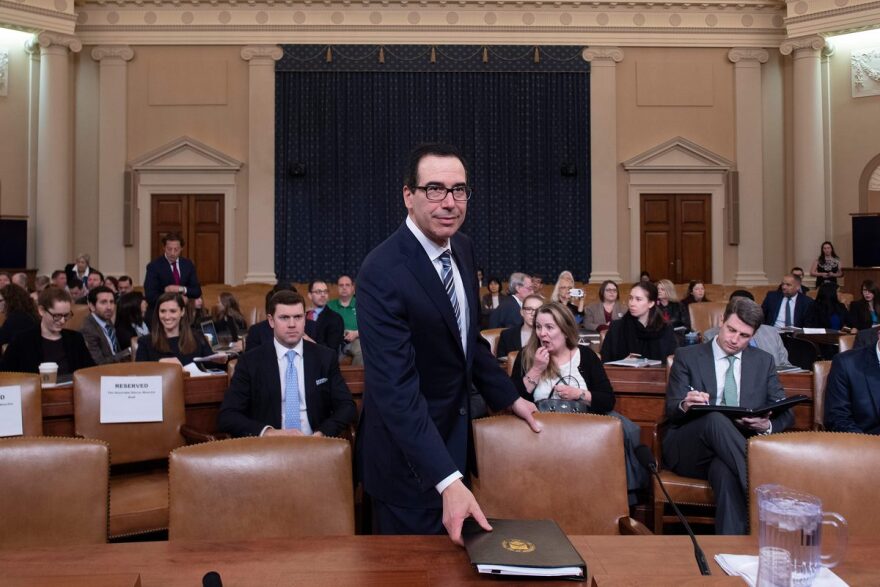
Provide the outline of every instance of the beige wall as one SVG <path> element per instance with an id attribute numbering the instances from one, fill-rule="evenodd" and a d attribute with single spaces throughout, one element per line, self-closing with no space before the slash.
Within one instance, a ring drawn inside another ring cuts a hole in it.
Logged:
<path id="1" fill-rule="evenodd" d="M 225 277 L 227 282 L 240 282 L 246 273 L 247 255 L 247 172 L 248 138 L 248 65 L 240 56 L 241 46 L 134 46 L 134 59 L 128 63 L 128 161 L 133 160 L 184 135 L 188 136 L 245 163 L 237 178 L 237 208 L 235 214 L 235 244 L 234 275 Z M 133 247 L 127 252 L 126 267 L 139 280 L 143 278 L 144 267 L 138 267 L 137 250 Z"/>
<path id="2" fill-rule="evenodd" d="M 674 137 L 682 136 L 732 161 L 735 157 L 734 79 L 733 64 L 727 59 L 727 49 L 653 48 L 636 48 L 626 47 L 624 60 L 617 65 L 617 85 L 618 159 L 622 162 Z M 639 278 L 627 274 L 631 259 L 630 232 L 626 172 L 619 170 L 618 193 L 620 210 L 619 237 L 621 275 L 626 280 Z M 732 284 L 737 268 L 737 247 L 724 246 L 724 281 Z M 723 225 L 712 230 L 724 230 Z"/>
<path id="3" fill-rule="evenodd" d="M 0 177 L 0 216 L 26 216 L 28 212 L 27 202 L 28 176 L 28 139 L 29 65 L 30 55 L 24 51 L 24 37 L 0 35 L 0 48 L 9 49 L 9 69 L 8 96 L 0 98 Z"/>

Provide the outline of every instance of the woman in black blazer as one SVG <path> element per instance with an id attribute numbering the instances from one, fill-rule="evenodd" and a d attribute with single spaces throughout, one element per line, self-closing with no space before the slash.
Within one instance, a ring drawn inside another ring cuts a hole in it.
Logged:
<path id="1" fill-rule="evenodd" d="M 501 281 L 496 277 L 491 277 L 487 285 L 488 292 L 481 297 L 481 328 L 488 328 L 489 317 L 493 310 L 499 306 L 507 296 L 501 292 Z"/>
<path id="2" fill-rule="evenodd" d="M 859 330 L 871 328 L 875 325 L 880 324 L 880 288 L 871 280 L 864 280 L 861 285 L 861 289 L 862 299 L 851 302 L 848 312 L 848 321 L 851 326 Z"/>
<path id="3" fill-rule="evenodd" d="M 38 324 L 40 319 L 33 301 L 26 291 L 17 285 L 10 284 L 0 288 L 0 312 L 5 313 L 6 319 L 0 327 L 0 346 L 7 344 L 19 333 L 32 329 Z"/>
<path id="4" fill-rule="evenodd" d="M 151 334 L 139 338 L 136 356 L 136 361 L 150 361 L 177 362 L 183 366 L 193 362 L 193 358 L 210 356 L 214 353 L 204 337 L 193 332 L 186 317 L 186 304 L 178 293 L 164 293 L 158 298 L 153 318 Z M 225 357 L 218 362 L 226 363 Z"/>
<path id="5" fill-rule="evenodd" d="M 601 348 L 602 362 L 608 362 L 624 359 L 633 354 L 644 358 L 661 361 L 665 364 L 668 356 L 674 354 L 677 344 L 672 327 L 665 323 L 657 307 L 657 287 L 649 282 L 640 282 L 632 287 L 629 296 L 628 311 L 621 320 L 613 321 Z"/>

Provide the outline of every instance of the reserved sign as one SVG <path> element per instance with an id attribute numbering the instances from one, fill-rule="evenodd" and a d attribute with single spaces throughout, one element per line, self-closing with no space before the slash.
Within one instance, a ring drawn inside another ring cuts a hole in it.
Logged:
<path id="1" fill-rule="evenodd" d="M 156 376 L 142 377 L 138 376 L 118 377 L 105 376 L 101 378 L 100 391 L 100 420 L 101 424 L 120 423 L 161 422 L 163 419 L 162 376 Z"/>
<path id="2" fill-rule="evenodd" d="M 21 386 L 7 386 L 5 387 L 0 387 L 0 437 L 15 436 L 19 436 L 23 435 L 23 425 L 21 395 Z"/>

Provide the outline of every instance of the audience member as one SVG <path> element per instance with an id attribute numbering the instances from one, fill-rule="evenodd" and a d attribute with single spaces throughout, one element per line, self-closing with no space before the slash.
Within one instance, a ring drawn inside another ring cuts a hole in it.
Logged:
<path id="1" fill-rule="evenodd" d="M 124 295 L 133 291 L 133 281 L 131 277 L 127 275 L 123 275 L 118 278 L 117 286 L 120 297 Z"/>
<path id="2" fill-rule="evenodd" d="M 204 302 L 203 298 L 199 297 L 197 298 L 185 298 L 186 302 L 186 315 L 189 325 L 199 331 L 200 331 L 200 327 L 203 322 L 212 320 L 209 312 L 204 307 Z"/>
<path id="3" fill-rule="evenodd" d="M 582 295 L 575 297 L 570 295 L 575 285 L 575 281 L 571 272 L 566 270 L 560 273 L 550 297 L 550 301 L 560 302 L 571 312 L 577 324 L 582 324 L 584 317 L 584 309 L 585 297 Z"/>
<path id="4" fill-rule="evenodd" d="M 39 294 L 39 293 L 46 289 L 52 283 L 50 277 L 46 275 L 37 275 L 34 281 L 34 291 L 31 292 L 30 296 L 34 302 L 35 308 Z"/>
<path id="5" fill-rule="evenodd" d="M 183 239 L 178 233 L 168 233 L 161 238 L 164 249 L 164 254 L 147 264 L 144 282 L 144 292 L 149 306 L 148 313 L 154 310 L 158 299 L 162 293 L 177 293 L 190 298 L 199 298 L 202 294 L 195 267 L 191 260 L 181 256 L 182 248 L 186 245 Z"/>
<path id="6" fill-rule="evenodd" d="M 579 347 L 577 326 L 570 312 L 559 302 L 550 302 L 539 306 L 535 318 L 535 327 L 513 366 L 511 378 L 521 397 L 532 402 L 555 398 L 571 401 L 584 401 L 592 413 L 608 414 L 622 421 L 627 469 L 628 490 L 631 494 L 630 502 L 635 503 L 633 492 L 646 485 L 646 475 L 635 457 L 634 448 L 640 444 L 640 427 L 621 414 L 614 412 L 615 398 L 612 386 L 599 359 L 589 347 Z M 528 296 L 524 308 L 532 301 L 533 296 Z"/>
<path id="7" fill-rule="evenodd" d="M 228 332 L 233 341 L 237 341 L 247 333 L 247 322 L 241 311 L 239 303 L 237 299 L 232 293 L 224 291 L 219 294 L 217 310 L 214 318 L 216 322 L 220 324 L 218 331 L 222 330 Z"/>
<path id="8" fill-rule="evenodd" d="M 138 337 L 147 336 L 150 332 L 144 317 L 147 307 L 146 301 L 142 293 L 133 291 L 120 296 L 116 314 L 115 326 L 120 349 L 130 348 L 132 339 Z"/>
<path id="9" fill-rule="evenodd" d="M 117 298 L 119 294 L 119 282 L 117 278 L 112 276 L 106 276 L 103 285 L 109 289 Z"/>
<path id="10" fill-rule="evenodd" d="M 103 274 L 97 270 L 93 269 L 89 274 L 87 278 L 83 283 L 84 288 L 86 293 L 90 290 L 104 285 L 105 280 Z"/>
<path id="11" fill-rule="evenodd" d="M 684 324 L 690 331 L 690 315 L 689 308 L 690 304 L 694 303 L 711 302 L 705 294 L 705 285 L 702 281 L 696 280 L 689 281 L 687 296 L 681 301 L 681 312 Z"/>
<path id="12" fill-rule="evenodd" d="M 639 281 L 640 282 L 651 282 L 652 280 L 650 274 L 647 270 L 642 270 L 640 274 Z"/>
<path id="13" fill-rule="evenodd" d="M 357 320 L 357 304 L 354 282 L 350 275 L 344 274 L 337 279 L 338 298 L 330 301 L 327 306 L 342 317 L 344 326 L 343 341 L 340 354 L 352 357 L 352 365 L 359 366 L 364 364 L 361 350 Z"/>
<path id="14" fill-rule="evenodd" d="M 491 313 L 502 303 L 506 295 L 501 292 L 501 281 L 495 276 L 489 278 L 487 287 L 488 292 L 481 297 L 481 328 L 488 328 Z"/>
<path id="15" fill-rule="evenodd" d="M 861 285 L 861 291 L 862 299 L 851 301 L 848 311 L 848 317 L 847 322 L 853 327 L 859 330 L 870 328 L 880 323 L 880 288 L 871 280 L 864 280 Z"/>
<path id="16" fill-rule="evenodd" d="M 825 241 L 821 245 L 819 254 L 817 260 L 813 262 L 810 273 L 812 276 L 816 277 L 816 287 L 819 288 L 823 283 L 830 282 L 836 285 L 837 279 L 843 276 L 840 259 L 837 255 L 831 242 Z"/>
<path id="17" fill-rule="evenodd" d="M 621 319 L 628 310 L 619 300 L 619 287 L 613 280 L 605 280 L 600 286 L 598 291 L 599 301 L 588 305 L 584 311 L 583 328 L 600 332 L 608 329 L 613 321 Z"/>
<path id="18" fill-rule="evenodd" d="M 28 282 L 28 277 L 26 273 L 22 272 L 18 272 L 13 274 L 11 278 L 11 282 L 16 285 L 25 290 L 26 292 L 29 291 Z"/>
<path id="19" fill-rule="evenodd" d="M 515 272 L 511 274 L 509 281 L 509 294 L 491 314 L 489 324 L 490 328 L 506 328 L 522 325 L 522 317 L 520 312 L 524 299 L 533 293 L 531 277 L 521 272 Z"/>
<path id="20" fill-rule="evenodd" d="M 71 299 L 69 293 L 58 288 L 50 287 L 41 292 L 38 300 L 39 324 L 28 330 L 19 333 L 9 345 L 0 362 L 0 371 L 8 371 L 38 373 L 40 363 L 53 362 L 58 365 L 58 375 L 63 376 L 69 375 L 78 369 L 95 366 L 80 332 L 64 329 L 64 325 L 71 317 Z"/>
<path id="21" fill-rule="evenodd" d="M 538 309 L 543 303 L 543 299 L 538 294 L 531 294 L 524 300 L 521 312 L 523 320 L 522 326 L 518 327 L 514 326 L 506 329 L 501 332 L 498 339 L 496 349 L 496 356 L 499 358 L 506 358 L 510 352 L 521 350 L 528 341 L 532 334 L 534 325 L 535 316 Z"/>
<path id="22" fill-rule="evenodd" d="M 83 285 L 75 276 L 68 281 L 67 289 L 75 305 L 87 305 L 87 295 Z"/>
<path id="23" fill-rule="evenodd" d="M 686 306 L 679 302 L 677 292 L 674 284 L 669 279 L 662 279 L 657 282 L 658 298 L 657 306 L 665 322 L 673 328 L 684 327 L 690 330 L 690 324 L 689 313 Z"/>
<path id="24" fill-rule="evenodd" d="M 164 292 L 157 298 L 150 334 L 139 338 L 136 356 L 136 361 L 149 361 L 172 362 L 185 366 L 198 357 L 207 357 L 212 355 L 212 350 L 203 336 L 195 333 L 186 320 L 186 303 L 182 295 L 172 292 Z M 226 362 L 224 358 L 218 362 Z"/>
<path id="25" fill-rule="evenodd" d="M 271 298 L 267 314 L 273 333 L 273 344 L 266 344 L 250 350 L 240 357 L 218 416 L 218 429 L 236 436 L 291 435 L 338 436 L 350 427 L 356 418 L 356 407 L 349 390 L 340 372 L 336 352 L 303 339 L 305 323 L 304 299 L 298 294 L 288 291 L 280 291 Z"/>
<path id="26" fill-rule="evenodd" d="M 5 314 L 5 319 L 0 328 L 0 347 L 11 342 L 19 333 L 35 328 L 40 321 L 36 306 L 25 290 L 13 284 L 10 284 L 4 287 L 0 287 L 0 314 Z"/>
<path id="27" fill-rule="evenodd" d="M 667 386 L 666 413 L 669 425 L 662 442 L 664 463 L 678 475 L 707 479 L 715 495 L 716 505 L 715 525 L 717 534 L 744 534 L 748 533 L 746 438 L 754 435 L 781 432 L 793 424 L 793 417 L 790 411 L 759 417 L 732 419 L 717 412 L 707 413 L 692 418 L 686 413 L 694 405 L 707 404 L 757 408 L 786 397 L 778 378 L 772 357 L 768 353 L 749 346 L 749 341 L 762 322 L 762 312 L 754 302 L 741 296 L 728 302 L 719 334 L 712 343 L 682 347 L 676 351 Z"/>
<path id="28" fill-rule="evenodd" d="M 306 314 L 307 318 L 305 326 L 305 333 L 308 339 L 333 350 L 338 353 L 343 341 L 344 333 L 344 323 L 341 316 L 327 307 L 329 296 L 329 288 L 326 282 L 322 280 L 314 280 L 308 284 L 308 295 L 313 307 Z"/>
<path id="29" fill-rule="evenodd" d="M 656 286 L 650 282 L 640 282 L 632 287 L 629 294 L 628 312 L 619 320 L 612 322 L 601 348 L 602 362 L 616 361 L 630 357 L 638 357 L 661 361 L 665 364 L 669 355 L 674 354 L 677 344 L 672 327 L 665 323 L 659 310 L 656 306 L 658 297 Z"/>
<path id="30" fill-rule="evenodd" d="M 834 357 L 827 381 L 825 400 L 825 425 L 828 430 L 839 432 L 851 432 L 873 434 L 880 434 L 880 403 L 877 399 L 880 395 L 880 346 L 876 343 L 848 352 L 841 353 Z"/>
<path id="31" fill-rule="evenodd" d="M 800 280 L 792 274 L 783 275 L 781 291 L 769 291 L 761 305 L 764 316 L 764 323 L 779 328 L 803 328 L 808 308 L 812 301 L 809 297 L 800 292 Z"/>
<path id="32" fill-rule="evenodd" d="M 273 340 L 274 334 L 273 330 L 267 318 L 251 326 L 248 331 L 245 344 L 245 349 L 248 350 L 265 343 L 269 343 Z M 279 291 L 288 290 L 296 293 L 296 288 L 288 282 L 279 282 L 266 293 L 265 300 L 265 310 L 268 315 L 270 305 L 270 301 L 274 294 Z"/>
<path id="33" fill-rule="evenodd" d="M 848 313 L 846 306 L 840 302 L 837 293 L 838 287 L 836 283 L 827 281 L 818 288 L 815 301 L 809 305 L 804 321 L 805 327 L 839 330 L 849 325 L 847 321 Z"/>
<path id="34" fill-rule="evenodd" d="M 90 266 L 90 255 L 86 253 L 81 253 L 75 258 L 75 262 L 65 266 L 64 271 L 68 282 L 75 278 L 85 285 L 87 282 L 88 277 L 95 269 Z"/>
<path id="35" fill-rule="evenodd" d="M 531 279 L 531 288 L 533 293 L 542 297 L 543 299 L 543 277 L 539 274 L 534 273 L 530 275 Z"/>
<path id="36" fill-rule="evenodd" d="M 476 269 L 477 287 L 481 289 L 484 285 L 484 272 L 482 268 L 479 267 Z"/>
<path id="37" fill-rule="evenodd" d="M 12 283 L 11 277 L 9 273 L 5 271 L 0 271 L 0 289 Z"/>
<path id="38" fill-rule="evenodd" d="M 803 268 L 799 266 L 796 266 L 791 269 L 790 273 L 798 278 L 801 283 L 800 289 L 801 293 L 806 295 L 810 290 L 810 288 L 803 284 L 803 280 L 805 273 Z M 781 291 L 781 284 L 778 289 Z"/>
<path id="39" fill-rule="evenodd" d="M 98 365 L 122 362 L 130 360 L 130 351 L 122 348 L 120 344 L 114 322 L 116 310 L 116 302 L 114 293 L 108 288 L 101 286 L 97 286 L 88 292 L 88 303 L 90 314 L 84 321 L 80 330 L 93 361 Z"/>
<path id="40" fill-rule="evenodd" d="M 777 329 L 763 323 L 755 332 L 749 341 L 749 346 L 755 347 L 765 351 L 772 356 L 777 367 L 792 367 L 789 361 L 788 352 Z M 706 343 L 710 342 L 719 334 L 720 327 L 713 327 L 703 332 L 703 341 Z M 748 299 L 754 301 L 753 295 L 747 290 L 735 290 L 730 295 L 730 301 L 737 297 L 743 297 Z"/>
<path id="41" fill-rule="evenodd" d="M 68 290 L 68 279 L 66 273 L 62 270 L 54 270 L 51 275 L 51 282 L 52 286 L 56 287 L 63 290 Z"/>

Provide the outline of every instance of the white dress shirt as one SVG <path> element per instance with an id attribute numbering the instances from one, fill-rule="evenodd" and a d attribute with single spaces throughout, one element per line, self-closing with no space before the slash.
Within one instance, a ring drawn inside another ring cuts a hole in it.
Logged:
<path id="1" fill-rule="evenodd" d="M 297 353 L 294 362 L 297 372 L 297 377 L 300 400 L 300 414 L 301 430 L 305 436 L 313 433 L 308 420 L 306 401 L 304 369 L 303 360 L 303 352 L 304 344 L 302 338 L 293 349 Z M 287 352 L 291 350 L 279 343 L 277 339 L 273 335 L 273 342 L 276 352 L 281 392 L 281 406 L 282 430 L 285 426 L 284 401 L 286 393 L 286 372 L 288 367 Z M 272 428 L 268 426 L 263 430 L 263 434 L 267 428 Z"/>
<path id="2" fill-rule="evenodd" d="M 795 308 L 797 300 L 797 296 L 796 294 L 790 298 L 783 296 L 782 302 L 775 320 L 774 326 L 778 328 L 785 328 L 785 318 L 786 308 L 789 298 L 791 301 L 791 317 L 790 315 L 791 322 L 790 327 L 795 326 Z"/>

